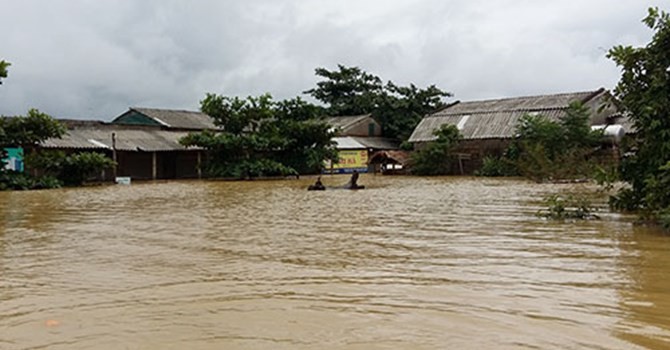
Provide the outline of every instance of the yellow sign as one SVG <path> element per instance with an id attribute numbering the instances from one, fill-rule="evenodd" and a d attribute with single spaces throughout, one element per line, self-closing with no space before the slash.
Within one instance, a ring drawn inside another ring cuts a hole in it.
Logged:
<path id="1" fill-rule="evenodd" d="M 367 169 L 368 158 L 368 154 L 367 150 L 341 150 L 338 152 L 339 158 L 339 162 L 335 164 L 326 164 L 326 170 L 331 169 L 331 165 L 334 170 L 345 169 Z"/>

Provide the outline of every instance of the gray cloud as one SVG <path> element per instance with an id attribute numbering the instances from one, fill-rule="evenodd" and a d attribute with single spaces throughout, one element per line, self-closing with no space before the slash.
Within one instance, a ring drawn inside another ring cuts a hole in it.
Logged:
<path id="1" fill-rule="evenodd" d="M 338 63 L 358 66 L 385 79 L 404 84 L 413 82 L 420 86 L 435 84 L 463 100 L 593 89 L 602 86 L 611 89 L 619 78 L 619 70 L 605 56 L 606 50 L 617 44 L 641 45 L 648 41 L 651 33 L 640 22 L 649 6 L 669 7 L 670 0 L 642 2 L 638 0 L 604 1 L 503 0 L 494 2 L 481 0 L 304 1 L 249 0 L 245 1 L 109 0 L 0 0 L 4 15 L 0 27 L 2 38 L 0 58 L 12 62 L 8 77 L 0 88 L 0 115 L 18 115 L 34 107 L 58 117 L 110 120 L 132 106 L 196 109 L 205 92 L 245 96 L 268 92 L 277 98 L 290 98 L 313 86 L 317 79 L 313 74 L 316 67 L 334 68 Z"/>

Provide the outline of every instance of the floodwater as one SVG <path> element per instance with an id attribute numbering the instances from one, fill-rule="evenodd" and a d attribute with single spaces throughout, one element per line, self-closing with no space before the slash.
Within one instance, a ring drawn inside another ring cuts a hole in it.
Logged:
<path id="1" fill-rule="evenodd" d="M 358 182 L 369 187 L 364 190 L 304 191 L 313 179 L 240 182 L 172 182 L 28 192 L 0 193 L 0 349 L 503 349 L 670 349 L 670 237 L 652 228 L 633 225 L 633 218 L 601 211 L 602 220 L 581 222 L 550 222 L 535 216 L 543 196 L 564 191 L 593 191 L 596 187 L 580 185 L 538 185 L 517 180 L 460 178 L 418 178 L 363 175 Z M 344 176 L 323 177 L 325 185 L 340 185 L 348 180 Z M 599 205 L 606 206 L 603 194 L 594 198 Z"/>

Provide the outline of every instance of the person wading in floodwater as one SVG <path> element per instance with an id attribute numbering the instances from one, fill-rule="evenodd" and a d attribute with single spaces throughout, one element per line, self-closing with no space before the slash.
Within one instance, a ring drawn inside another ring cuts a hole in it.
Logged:
<path id="1" fill-rule="evenodd" d="M 357 170 L 354 170 L 351 177 L 349 181 L 344 187 L 344 188 L 349 189 L 361 189 L 365 187 L 363 186 L 359 186 L 357 183 L 358 177 L 359 179 L 359 174 Z"/>

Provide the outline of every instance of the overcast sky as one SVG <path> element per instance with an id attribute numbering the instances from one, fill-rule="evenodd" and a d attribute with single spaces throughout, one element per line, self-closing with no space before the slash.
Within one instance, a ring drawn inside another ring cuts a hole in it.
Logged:
<path id="1" fill-rule="evenodd" d="M 0 58 L 13 63 L 0 88 L 0 115 L 19 115 L 34 107 L 59 118 L 111 120 L 132 106 L 196 110 L 205 93 L 245 96 L 270 92 L 276 99 L 293 98 L 316 84 L 314 68 L 321 67 L 335 70 L 337 63 L 357 67 L 399 84 L 413 83 L 422 87 L 433 84 L 455 95 L 447 101 L 481 99 L 610 88 L 619 80 L 619 69 L 605 57 L 607 49 L 618 44 L 645 45 L 652 33 L 640 22 L 650 5 L 670 10 L 670 1 L 606 0 L 238 0 L 0 0 Z"/>

